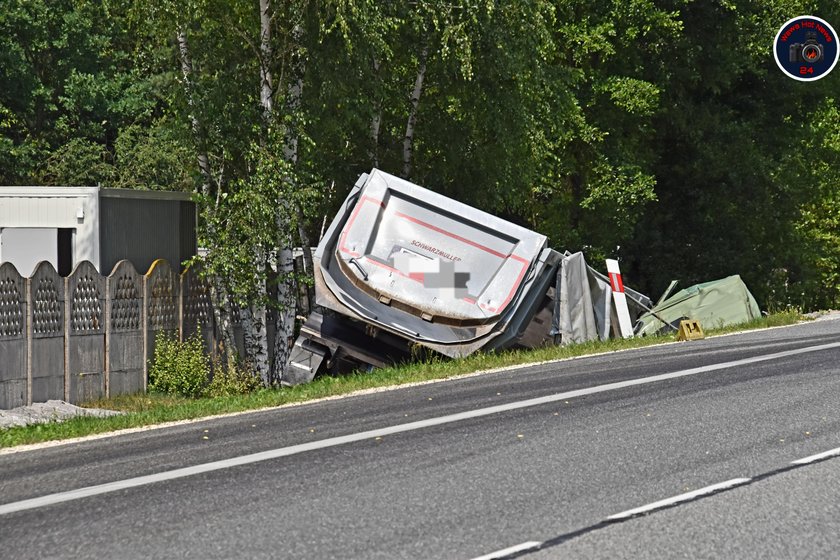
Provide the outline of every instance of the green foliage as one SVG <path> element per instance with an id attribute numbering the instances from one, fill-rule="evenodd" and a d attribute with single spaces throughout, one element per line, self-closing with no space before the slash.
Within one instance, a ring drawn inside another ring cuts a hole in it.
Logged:
<path id="1" fill-rule="evenodd" d="M 806 273 L 794 289 L 800 297 L 787 302 L 799 304 L 810 309 L 836 308 L 840 303 L 840 100 L 828 99 L 820 105 L 800 146 L 790 155 L 802 173 L 802 181 L 809 186 L 810 194 L 795 225 L 807 252 L 803 260 L 806 264 Z"/>
<path id="2" fill-rule="evenodd" d="M 205 392 L 204 396 L 212 398 L 225 397 L 248 394 L 258 390 L 263 387 L 262 381 L 259 375 L 245 365 L 238 364 L 231 367 L 221 363 L 219 360 L 214 360 L 212 379 Z"/>
<path id="3" fill-rule="evenodd" d="M 259 294 L 257 288 L 261 285 L 278 283 L 288 279 L 279 271 L 275 274 L 269 266 L 277 256 L 272 253 L 276 246 L 292 246 L 299 243 L 295 234 L 305 221 L 320 217 L 312 211 L 317 209 L 326 189 L 317 178 L 297 170 L 282 157 L 282 147 L 276 133 L 269 131 L 266 146 L 253 144 L 245 156 L 248 166 L 252 169 L 251 174 L 228 185 L 226 192 L 222 193 L 205 218 L 212 226 L 205 231 L 213 232 L 212 236 L 203 236 L 200 241 L 205 246 L 213 247 L 214 251 L 200 259 L 204 272 L 223 278 L 230 293 L 240 305 L 256 302 L 263 304 L 276 305 L 274 301 L 258 301 L 267 294 Z M 277 231 L 278 220 L 288 226 L 283 231 Z M 292 281 L 307 281 L 293 273 Z"/>
<path id="4" fill-rule="evenodd" d="M 141 182 L 147 189 L 163 182 L 167 188 L 192 188 L 193 181 L 161 179 L 161 172 L 149 173 L 136 165 L 130 145 L 143 140 L 142 135 L 121 136 L 124 130 L 151 129 L 151 134 L 160 135 L 159 127 L 165 112 L 174 107 L 171 92 L 166 86 L 171 80 L 170 60 L 161 58 L 159 45 L 147 41 L 149 33 L 132 20 L 127 6 L 112 3 L 30 0 L 8 0 L 0 13 L 0 103 L 0 184 L 27 184 L 133 186 Z M 166 162 L 168 175 L 194 177 L 190 159 L 179 157 Z M 157 147 L 161 153 L 182 156 L 185 145 L 182 141 L 180 151 L 162 142 Z M 127 184 L 126 177 L 134 177 L 135 184 Z M 149 186 L 157 178 L 158 184 Z"/>
<path id="5" fill-rule="evenodd" d="M 598 89 L 609 95 L 613 103 L 619 108 L 630 114 L 645 116 L 653 115 L 659 108 L 659 97 L 660 91 L 657 86 L 649 82 L 632 78 L 614 76 L 610 76 L 605 82 L 599 85 Z"/>
<path id="6" fill-rule="evenodd" d="M 154 358 L 149 369 L 149 389 L 163 393 L 195 398 L 201 396 L 208 384 L 210 373 L 209 359 L 204 352 L 204 344 L 200 332 L 196 332 L 185 341 L 181 342 L 175 336 L 159 330 L 155 340 Z"/>
<path id="7" fill-rule="evenodd" d="M 192 191 L 195 185 L 194 154 L 185 139 L 188 135 L 183 126 L 164 117 L 149 126 L 133 124 L 121 129 L 118 137 L 114 144 L 115 158 L 115 170 L 108 184 L 113 187 L 138 189 Z"/>
<path id="8" fill-rule="evenodd" d="M 67 143 L 55 149 L 46 160 L 39 178 L 45 184 L 54 185 L 87 186 L 108 183 L 114 168 L 109 161 L 110 156 L 101 144 L 81 138 L 73 138 Z"/>
<path id="9" fill-rule="evenodd" d="M 204 350 L 204 342 L 201 335 L 198 331 L 182 342 L 173 335 L 161 331 L 156 335 L 154 357 L 149 370 L 149 390 L 169 395 L 191 398 L 207 397 L 211 398 L 226 397 L 250 393 L 259 389 L 263 386 L 261 378 L 250 368 L 240 363 L 224 364 L 218 358 L 214 358 L 211 370 L 211 362 Z"/>
<path id="10" fill-rule="evenodd" d="M 580 203 L 582 207 L 587 209 L 604 208 L 608 214 L 613 216 L 613 227 L 624 228 L 624 235 L 630 235 L 627 225 L 631 228 L 635 223 L 634 215 L 640 211 L 645 203 L 656 201 L 655 185 L 656 181 L 654 176 L 644 173 L 639 167 L 627 165 L 613 166 L 606 162 L 601 162 L 594 167 L 587 196 Z"/>
<path id="11" fill-rule="evenodd" d="M 299 244 L 301 230 L 314 242 L 359 174 L 375 166 L 396 174 L 402 169 L 403 143 L 421 49 L 428 48 L 427 70 L 415 131 L 411 180 L 544 233 L 556 249 L 585 250 L 593 257 L 620 256 L 631 285 L 653 295 L 677 277 L 684 286 L 739 272 L 764 308 L 840 306 L 840 198 L 839 69 L 817 83 L 797 83 L 784 76 L 772 62 L 771 44 L 780 24 L 795 14 L 814 13 L 840 27 L 840 4 L 831 0 L 728 0 L 724 2 L 547 0 L 382 2 L 366 0 L 272 2 L 272 56 L 261 56 L 258 4 L 242 0 L 139 1 L 127 4 L 63 0 L 8 0 L 0 12 L 0 184 L 97 184 L 127 188 L 176 189 L 201 193 L 201 245 L 211 251 L 204 265 L 242 305 L 266 300 L 278 246 Z M 260 69 L 272 71 L 275 116 L 268 122 L 260 105 Z M 188 39 L 193 74 L 184 78 L 176 32 Z M 288 87 L 303 78 L 303 104 L 291 107 Z M 290 136 L 298 139 L 298 159 L 292 164 L 286 153 Z M 207 154 L 210 178 L 199 174 L 198 153 Z"/>
<path id="12" fill-rule="evenodd" d="M 739 272 L 763 308 L 793 305 L 808 309 L 825 304 L 827 293 L 820 285 L 834 286 L 826 269 L 816 269 L 817 256 L 833 252 L 831 243 L 823 247 L 815 230 L 802 218 L 831 200 L 829 186 L 838 164 L 823 143 L 831 127 L 816 126 L 828 115 L 824 104 L 836 99 L 840 75 L 835 72 L 818 82 L 802 84 L 785 77 L 772 62 L 771 46 L 777 29 L 788 18 L 803 12 L 798 2 L 770 1 L 758 2 L 734 1 L 725 5 L 692 2 L 679 10 L 684 30 L 672 50 L 663 53 L 663 60 L 673 72 L 660 95 L 661 110 L 655 115 L 653 146 L 659 146 L 660 155 L 651 168 L 657 182 L 658 203 L 647 208 L 631 242 L 623 250 L 630 258 L 630 277 L 641 277 L 641 289 L 655 294 L 675 278 L 686 285 Z M 718 50 L 704 47 L 737 35 L 744 49 Z M 836 2 L 811 7 L 831 22 L 840 16 Z"/>

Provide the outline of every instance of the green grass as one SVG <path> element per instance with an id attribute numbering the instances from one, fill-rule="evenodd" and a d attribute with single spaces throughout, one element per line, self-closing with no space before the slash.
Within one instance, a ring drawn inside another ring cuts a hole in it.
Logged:
<path id="1" fill-rule="evenodd" d="M 61 422 L 0 429 L 0 447 L 5 447 L 78 437 L 150 425 L 303 402 L 331 396 L 345 395 L 360 390 L 449 378 L 484 370 L 516 365 L 583 356 L 654 345 L 674 341 L 673 335 L 665 336 L 610 340 L 566 346 L 554 346 L 531 350 L 517 350 L 494 353 L 479 353 L 460 360 L 435 360 L 378 369 L 368 373 L 358 373 L 337 377 L 322 377 L 309 384 L 292 388 L 266 389 L 240 396 L 192 399 L 154 393 L 119 397 L 87 403 L 87 406 L 124 411 L 122 415 L 103 418 L 80 417 Z M 705 333 L 711 336 L 744 330 L 764 328 L 793 324 L 804 319 L 798 312 L 789 311 L 771 315 L 742 325 L 720 329 L 710 329 Z"/>

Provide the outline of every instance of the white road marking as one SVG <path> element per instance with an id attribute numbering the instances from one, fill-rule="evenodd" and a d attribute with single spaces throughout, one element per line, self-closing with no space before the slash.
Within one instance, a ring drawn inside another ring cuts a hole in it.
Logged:
<path id="1" fill-rule="evenodd" d="M 530 541 L 501 550 L 496 551 L 479 557 L 474 558 L 471 560 L 493 560 L 505 557 L 515 553 L 538 548 L 543 544 L 542 542 Z"/>
<path id="2" fill-rule="evenodd" d="M 26 452 L 46 448 L 68 445 L 85 441 L 99 440 L 134 433 L 144 432 L 197 423 L 270 411 L 274 411 L 357 397 L 358 396 L 405 390 L 422 386 L 439 384 L 455 380 L 462 380 L 502 372 L 512 372 L 532 367 L 573 362 L 599 356 L 618 355 L 645 350 L 647 347 L 614 350 L 577 356 L 524 363 L 480 370 L 475 372 L 453 375 L 448 377 L 361 389 L 355 391 L 308 400 L 260 408 L 155 424 L 78 437 L 0 448 L 0 455 Z M 662 347 L 681 344 L 677 341 L 660 343 L 655 347 Z M 723 337 L 746 333 L 750 330 L 719 335 Z M 762 329 L 765 331 L 786 328 L 790 326 L 781 326 Z"/>
<path id="3" fill-rule="evenodd" d="M 448 415 L 291 446 L 197 465 L 154 474 L 117 481 L 0 505 L 0 515 L 56 504 L 146 485 L 298 454 L 310 451 L 452 423 L 571 399 L 579 397 L 704 373 L 829 349 L 840 348 L 840 342 L 814 346 L 682 370 L 670 373 L 612 383 Z"/>
<path id="4" fill-rule="evenodd" d="M 607 521 L 615 521 L 622 520 L 645 513 L 697 498 L 701 496 L 748 483 L 752 479 L 746 478 L 738 478 L 716 484 L 697 490 L 655 502 L 636 508 L 607 517 Z"/>
<path id="5" fill-rule="evenodd" d="M 791 464 L 796 465 L 802 465 L 814 462 L 823 459 L 834 456 L 840 455 L 840 447 L 835 449 L 831 450 L 811 456 L 807 457 L 791 462 Z"/>

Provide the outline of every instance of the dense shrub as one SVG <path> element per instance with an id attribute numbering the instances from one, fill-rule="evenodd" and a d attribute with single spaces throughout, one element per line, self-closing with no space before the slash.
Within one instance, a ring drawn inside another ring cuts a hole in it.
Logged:
<path id="1" fill-rule="evenodd" d="M 174 335 L 160 331 L 156 337 L 154 357 L 149 372 L 149 389 L 168 394 L 176 394 L 188 397 L 200 397 L 208 384 L 210 371 L 209 361 L 204 352 L 203 343 L 199 332 L 197 332 L 181 343 Z"/>

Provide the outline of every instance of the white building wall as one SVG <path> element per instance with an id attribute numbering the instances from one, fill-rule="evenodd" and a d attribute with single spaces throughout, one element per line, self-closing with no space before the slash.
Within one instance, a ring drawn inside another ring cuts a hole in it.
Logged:
<path id="1" fill-rule="evenodd" d="M 30 276 L 38 263 L 45 260 L 51 263 L 54 268 L 58 268 L 58 253 L 57 248 L 58 230 L 54 228 L 20 228 L 8 227 L 0 229 L 0 262 L 9 262 L 14 265 L 20 274 L 25 277 Z"/>
<path id="2" fill-rule="evenodd" d="M 73 265 L 83 260 L 89 260 L 99 269 L 100 262 L 98 224 L 99 208 L 98 187 L 0 187 L 0 237 L 4 228 L 69 228 L 74 230 L 73 241 Z M 31 271 L 18 270 L 21 274 L 28 275 Z M 0 262 L 7 261 L 0 252 Z M 50 260 L 48 255 L 44 255 L 44 260 Z"/>

